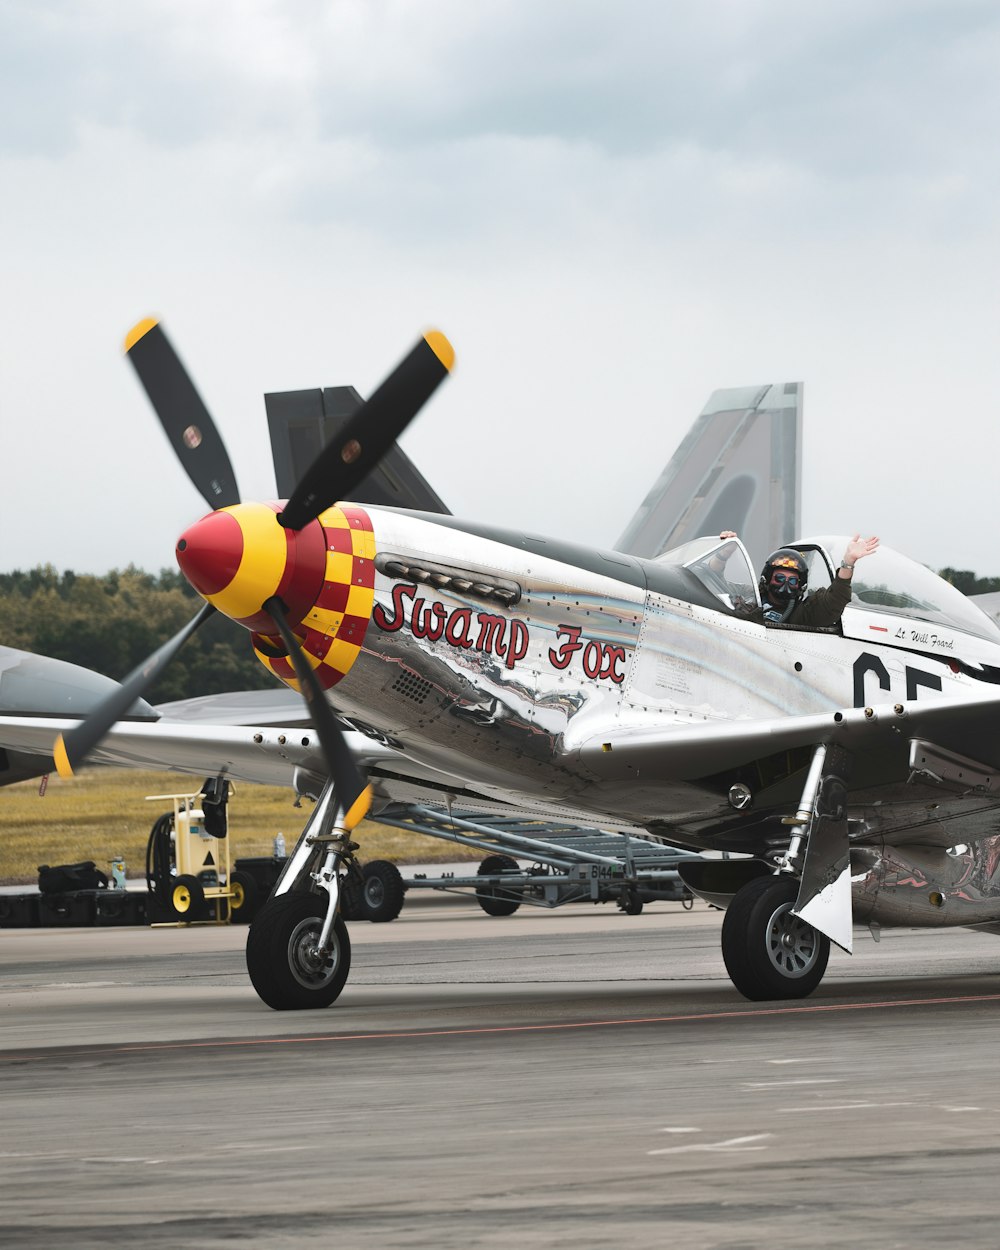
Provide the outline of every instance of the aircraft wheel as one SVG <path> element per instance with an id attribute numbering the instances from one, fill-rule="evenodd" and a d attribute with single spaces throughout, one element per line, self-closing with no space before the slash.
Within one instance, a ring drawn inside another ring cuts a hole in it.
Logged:
<path id="1" fill-rule="evenodd" d="M 184 875 L 174 878 L 170 883 L 168 897 L 168 908 L 175 920 L 189 922 L 200 917 L 203 913 L 205 904 L 204 888 L 199 880 L 192 875 Z"/>
<path id="2" fill-rule="evenodd" d="M 234 924 L 250 924 L 258 908 L 260 890 L 254 876 L 238 870 L 231 873 L 228 882 L 228 887 L 231 892 L 230 905 L 230 922 Z"/>
<path id="3" fill-rule="evenodd" d="M 492 916 L 507 916 L 515 913 L 521 905 L 523 891 L 520 886 L 502 887 L 487 885 L 476 887 L 476 898 L 483 911 Z M 517 861 L 505 854 L 487 856 L 480 864 L 476 874 L 482 876 L 492 876 L 511 871 L 520 871 Z"/>
<path id="4" fill-rule="evenodd" d="M 788 876 L 768 876 L 753 879 L 740 889 L 726 911 L 722 929 L 722 955 L 730 977 L 738 991 L 751 1001 L 804 998 L 818 986 L 825 972 L 830 952 L 830 940 L 800 918 L 792 914 L 798 891 L 798 881 Z"/>
<path id="5" fill-rule="evenodd" d="M 364 879 L 361 868 L 356 860 L 352 859 L 346 865 L 346 871 L 340 876 L 340 915 L 346 922 L 364 920 L 362 898 L 364 886 Z"/>
<path id="6" fill-rule="evenodd" d="M 248 935 L 246 957 L 251 982 L 261 999 L 276 1011 L 327 1007 L 339 996 L 348 978 L 351 960 L 351 948 L 347 928 L 341 916 L 337 916 L 331 934 L 332 949 L 319 958 L 313 952 L 321 933 L 326 912 L 326 894 L 292 892 L 268 900 L 254 919 Z"/>
<path id="7" fill-rule="evenodd" d="M 395 865 L 387 861 L 374 861 L 364 866 L 360 913 L 362 918 L 375 923 L 389 922 L 397 918 L 403 907 L 405 888 L 402 876 Z"/>

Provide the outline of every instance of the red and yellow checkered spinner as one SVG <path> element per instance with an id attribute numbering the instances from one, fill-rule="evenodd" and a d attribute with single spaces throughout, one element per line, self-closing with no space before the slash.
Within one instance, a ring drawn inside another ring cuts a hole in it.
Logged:
<path id="1" fill-rule="evenodd" d="M 281 680 L 295 690 L 301 688 L 274 619 L 260 606 L 276 595 L 285 605 L 288 617 L 321 686 L 329 690 L 349 672 L 364 641 L 374 605 L 375 541 L 371 522 L 365 510 L 353 505 L 331 506 L 299 531 L 284 528 L 276 519 L 284 504 L 238 504 L 209 514 L 191 526 L 177 542 L 177 560 L 184 575 L 209 603 L 251 632 L 257 658 Z"/>

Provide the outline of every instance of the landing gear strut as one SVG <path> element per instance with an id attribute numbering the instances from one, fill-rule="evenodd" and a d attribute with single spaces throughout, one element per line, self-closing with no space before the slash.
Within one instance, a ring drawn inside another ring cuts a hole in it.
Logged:
<path id="1" fill-rule="evenodd" d="M 342 880 L 350 871 L 358 872 L 352 857 L 357 845 L 349 840 L 332 786 L 328 782 L 270 897 L 253 920 L 247 939 L 246 960 L 251 981 L 262 1000 L 275 1010 L 323 1008 L 335 1001 L 347 982 L 351 960 L 350 938 L 340 910 Z"/>
<path id="2" fill-rule="evenodd" d="M 722 931 L 722 956 L 734 985 L 749 1000 L 804 998 L 820 984 L 829 958 L 831 938 L 846 951 L 851 951 L 852 914 L 849 837 L 847 815 L 847 786 L 851 762 L 850 753 L 835 744 L 816 745 L 796 813 L 782 819 L 791 831 L 787 850 L 776 862 L 778 874 L 752 878 L 736 893 L 727 909 Z"/>

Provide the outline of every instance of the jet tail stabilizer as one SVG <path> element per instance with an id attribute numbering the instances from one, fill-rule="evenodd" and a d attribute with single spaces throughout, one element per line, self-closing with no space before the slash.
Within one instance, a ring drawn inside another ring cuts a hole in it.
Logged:
<path id="1" fill-rule="evenodd" d="M 715 390 L 614 547 L 623 553 L 651 559 L 694 538 L 731 529 L 738 532 L 755 563 L 761 564 L 768 554 L 800 531 L 800 479 L 801 469 L 802 383 L 792 383 Z"/>

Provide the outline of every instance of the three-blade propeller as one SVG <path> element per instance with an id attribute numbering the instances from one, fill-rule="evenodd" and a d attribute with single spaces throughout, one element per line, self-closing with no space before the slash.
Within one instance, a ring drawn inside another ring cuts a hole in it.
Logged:
<path id="1" fill-rule="evenodd" d="M 301 530 L 335 502 L 346 498 L 380 460 L 451 369 L 455 358 L 449 341 L 439 332 L 427 333 L 352 418 L 342 433 L 320 453 L 277 518 L 286 529 Z M 173 448 L 193 484 L 213 510 L 241 502 L 235 476 L 220 433 L 163 330 L 154 320 L 141 321 L 126 338 L 126 351 Z M 367 813 L 372 792 L 357 765 L 280 599 L 274 595 L 260 606 L 275 622 L 295 670 L 306 702 L 349 830 Z M 138 668 L 78 726 L 57 740 L 53 753 L 60 775 L 70 776 L 130 706 L 152 686 L 183 644 L 216 610 L 207 602 L 194 618 Z"/>

